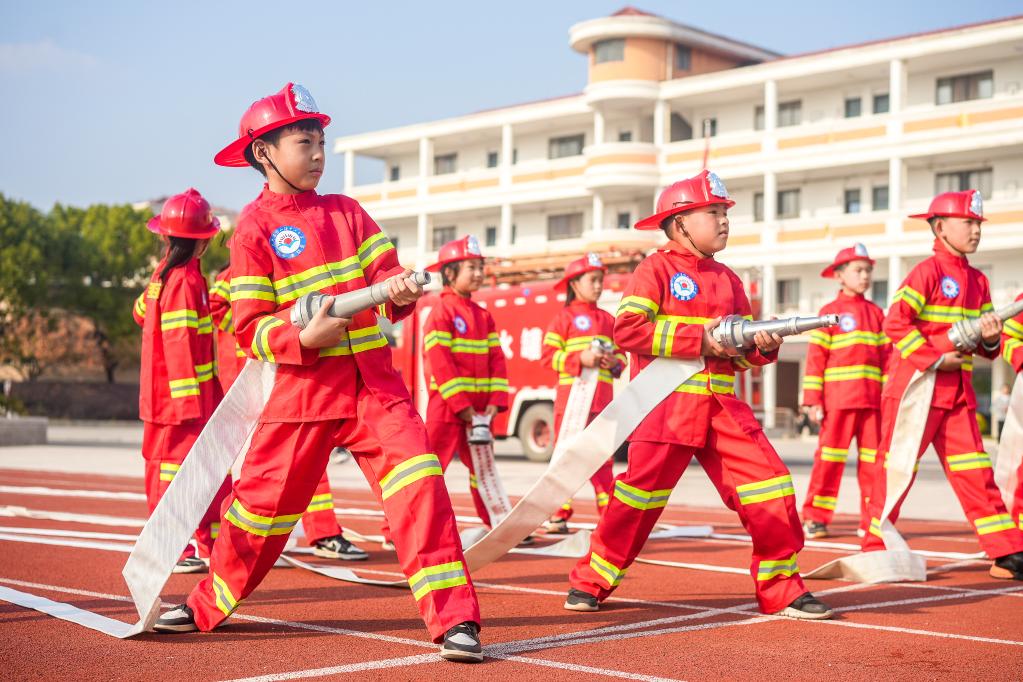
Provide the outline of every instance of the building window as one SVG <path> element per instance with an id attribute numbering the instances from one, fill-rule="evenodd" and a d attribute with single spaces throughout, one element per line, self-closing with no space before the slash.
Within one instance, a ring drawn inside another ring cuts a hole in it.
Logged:
<path id="1" fill-rule="evenodd" d="M 624 61 L 625 39 L 609 39 L 596 42 L 594 45 L 594 62 L 598 64 L 607 62 Z"/>
<path id="2" fill-rule="evenodd" d="M 704 118 L 701 127 L 703 137 L 714 137 L 717 133 L 717 122 L 716 118 Z"/>
<path id="3" fill-rule="evenodd" d="M 799 216 L 800 212 L 800 189 L 778 191 L 777 209 L 779 218 L 795 218 Z"/>
<path id="4" fill-rule="evenodd" d="M 753 204 L 754 222 L 760 222 L 764 220 L 764 194 L 761 192 L 756 192 L 753 196 Z"/>
<path id="5" fill-rule="evenodd" d="M 582 237 L 583 225 L 583 213 L 566 214 L 552 215 L 548 216 L 547 237 L 549 241 L 577 238 Z"/>
<path id="6" fill-rule="evenodd" d="M 887 280 L 872 280 L 870 298 L 874 303 L 884 309 L 888 307 L 888 284 Z"/>
<path id="7" fill-rule="evenodd" d="M 780 103 L 778 109 L 778 126 L 782 127 L 799 125 L 801 122 L 801 100 Z"/>
<path id="8" fill-rule="evenodd" d="M 673 112 L 670 118 L 670 141 L 673 142 L 692 139 L 692 127 L 684 117 L 677 113 Z"/>
<path id="9" fill-rule="evenodd" d="M 972 170 L 940 173 L 936 174 L 935 194 L 973 189 L 979 190 L 984 197 L 990 197 L 992 190 L 992 169 L 978 169 Z"/>
<path id="10" fill-rule="evenodd" d="M 787 309 L 799 307 L 800 287 L 800 281 L 797 277 L 792 279 L 779 279 L 776 283 L 776 295 L 777 307 L 779 311 L 783 311 Z"/>
<path id="11" fill-rule="evenodd" d="M 512 164 L 514 165 L 518 163 L 518 150 L 517 148 L 513 148 L 512 159 Z"/>
<path id="12" fill-rule="evenodd" d="M 396 165 L 390 167 L 389 172 L 389 177 L 391 182 L 399 181 L 400 177 L 400 166 Z"/>
<path id="13" fill-rule="evenodd" d="M 497 226 L 487 226 L 485 229 L 485 245 L 489 247 L 493 247 L 497 245 Z"/>
<path id="14" fill-rule="evenodd" d="M 888 93 L 873 95 L 873 108 L 872 110 L 874 114 L 883 114 L 889 112 L 890 100 Z"/>
<path id="15" fill-rule="evenodd" d="M 970 100 L 989 98 L 993 96 L 993 71 L 986 71 L 938 79 L 936 89 L 936 104 L 940 105 Z"/>
<path id="16" fill-rule="evenodd" d="M 514 222 L 511 226 L 511 235 L 510 240 L 511 244 L 515 244 L 517 240 L 517 226 Z"/>
<path id="17" fill-rule="evenodd" d="M 616 219 L 616 227 L 620 230 L 627 230 L 631 229 L 631 212 L 618 212 Z"/>
<path id="18" fill-rule="evenodd" d="M 434 175 L 440 175 L 453 173 L 456 171 L 457 159 L 457 152 L 448 154 L 435 156 L 434 161 Z"/>
<path id="19" fill-rule="evenodd" d="M 632 131 L 619 131 L 618 136 L 618 142 L 632 142 Z"/>
<path id="20" fill-rule="evenodd" d="M 765 126 L 765 110 L 763 105 L 756 105 L 754 112 L 754 118 L 753 125 L 755 130 L 764 130 Z"/>
<path id="21" fill-rule="evenodd" d="M 443 227 L 434 227 L 432 235 L 432 250 L 437 251 L 445 244 L 455 239 L 456 227 L 454 226 L 445 226 Z"/>
<path id="22" fill-rule="evenodd" d="M 494 168 L 498 166 L 499 158 L 498 152 L 494 151 L 487 152 L 487 168 Z"/>
<path id="23" fill-rule="evenodd" d="M 861 116 L 862 112 L 862 100 L 858 97 L 853 98 L 846 98 L 844 105 L 844 114 L 845 118 L 853 118 Z"/>
<path id="24" fill-rule="evenodd" d="M 871 206 L 873 211 L 881 211 L 889 209 L 889 187 L 886 185 L 872 187 L 872 202 Z"/>
<path id="25" fill-rule="evenodd" d="M 549 139 L 549 158 L 553 159 L 581 155 L 584 144 L 584 134 L 577 134 L 579 135 L 563 136 Z"/>
<path id="26" fill-rule="evenodd" d="M 860 189 L 846 189 L 844 192 L 844 212 L 848 214 L 861 212 L 861 194 Z"/>
<path id="27" fill-rule="evenodd" d="M 691 49 L 687 46 L 679 44 L 675 44 L 675 69 L 687 71 L 691 69 Z"/>

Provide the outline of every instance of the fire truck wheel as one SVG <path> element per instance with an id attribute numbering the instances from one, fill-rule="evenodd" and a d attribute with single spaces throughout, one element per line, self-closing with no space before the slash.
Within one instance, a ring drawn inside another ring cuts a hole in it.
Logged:
<path id="1" fill-rule="evenodd" d="M 555 435 L 554 428 L 553 407 L 547 403 L 538 403 L 529 407 L 523 414 L 519 421 L 517 433 L 527 460 L 539 462 L 549 462 L 552 455 Z"/>

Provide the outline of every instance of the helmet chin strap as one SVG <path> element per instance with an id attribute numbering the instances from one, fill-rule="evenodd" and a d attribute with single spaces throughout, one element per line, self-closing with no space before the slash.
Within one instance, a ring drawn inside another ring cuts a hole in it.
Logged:
<path id="1" fill-rule="evenodd" d="M 279 171 L 272 159 L 267 148 L 263 147 L 263 156 L 267 161 L 279 177 L 287 184 L 298 193 L 304 192 L 305 190 L 300 189 L 291 182 Z"/>
<path id="2" fill-rule="evenodd" d="M 684 226 L 684 221 L 679 215 L 675 222 L 678 227 L 686 238 L 690 243 L 693 249 L 703 257 L 706 258 L 710 258 L 711 254 L 706 253 L 696 246 L 695 243 Z"/>

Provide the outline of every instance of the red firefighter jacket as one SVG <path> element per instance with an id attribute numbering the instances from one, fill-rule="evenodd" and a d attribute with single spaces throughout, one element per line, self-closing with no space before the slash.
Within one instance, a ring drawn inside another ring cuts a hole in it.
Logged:
<path id="1" fill-rule="evenodd" d="M 1023 372 L 1023 312 L 1015 317 L 1005 321 L 1002 336 L 1002 356 L 1012 367 L 1018 373 Z M 1019 294 L 1016 301 L 1023 299 L 1023 294 Z"/>
<path id="2" fill-rule="evenodd" d="M 290 309 L 301 296 L 312 291 L 335 295 L 369 286 L 401 271 L 392 243 L 356 201 L 344 195 L 318 195 L 314 190 L 292 195 L 274 193 L 265 187 L 260 196 L 245 208 L 232 239 L 230 295 L 236 339 L 249 358 L 278 363 L 275 384 L 261 418 L 261 422 L 292 422 L 349 418 L 356 415 L 356 387 L 360 381 L 386 406 L 409 398 L 408 391 L 392 363 L 390 351 L 373 309 L 355 315 L 342 342 L 333 348 L 305 349 L 299 341 L 299 328 L 290 324 Z M 415 306 L 396 307 L 385 305 L 389 318 L 399 319 L 410 313 Z"/>
<path id="3" fill-rule="evenodd" d="M 636 355 L 631 369 L 633 378 L 657 356 L 691 359 L 700 357 L 704 323 L 716 317 L 737 314 L 751 319 L 751 307 L 738 275 L 712 258 L 699 258 L 673 241 L 641 262 L 624 291 L 614 326 L 614 340 L 623 349 Z M 759 428 L 749 406 L 734 396 L 735 371 L 768 364 L 776 359 L 777 351 L 765 355 L 756 348 L 735 359 L 706 357 L 704 370 L 681 385 L 647 416 L 631 436 L 631 440 L 670 443 L 699 447 L 706 443 L 712 401 L 716 401 L 747 431 Z"/>
<path id="4" fill-rule="evenodd" d="M 429 398 L 426 421 L 460 422 L 457 413 L 470 406 L 478 413 L 484 412 L 488 405 L 494 405 L 502 411 L 507 408 L 509 387 L 505 359 L 493 318 L 488 311 L 471 300 L 446 287 L 424 325 L 424 346 L 427 374 L 429 378 Z"/>
<path id="5" fill-rule="evenodd" d="M 215 370 L 212 327 L 205 279 L 201 273 L 198 259 L 194 259 L 169 271 L 164 282 L 159 278 L 164 262 L 158 265 L 145 291 L 135 300 L 133 318 L 143 329 L 141 361 L 139 410 L 141 420 L 161 424 L 178 424 L 195 420 L 208 420 L 222 397 L 220 385 L 215 379 Z"/>
<path id="6" fill-rule="evenodd" d="M 879 409 L 882 385 L 891 349 L 891 343 L 882 330 L 884 314 L 881 308 L 861 295 L 853 296 L 840 292 L 835 300 L 822 307 L 819 315 L 838 314 L 841 320 L 837 326 L 810 331 L 803 388 L 803 405 L 823 405 L 825 412 L 838 409 Z"/>
<path id="7" fill-rule="evenodd" d="M 581 352 L 590 348 L 593 340 L 601 340 L 612 345 L 614 318 L 595 304 L 576 300 L 564 307 L 548 326 L 544 339 L 542 362 L 558 373 L 558 385 L 554 409 L 556 414 L 563 414 L 574 380 L 582 373 L 583 367 L 580 360 Z M 613 379 L 620 375 L 626 364 L 626 356 L 615 346 L 618 363 L 613 369 L 598 369 L 599 381 L 590 411 L 594 413 L 600 412 L 613 399 Z"/>
<path id="8" fill-rule="evenodd" d="M 915 266 L 897 292 L 882 327 L 894 345 L 888 380 L 882 393 L 885 398 L 900 399 L 915 370 L 926 370 L 939 361 L 944 352 L 955 350 L 946 334 L 954 322 L 963 319 L 971 319 L 993 310 L 987 277 L 978 270 L 970 266 L 966 258 L 951 254 L 937 239 L 933 247 L 934 255 Z M 972 355 L 963 363 L 961 372 L 937 371 L 933 406 L 947 409 L 963 404 L 974 410 L 976 401 L 972 383 Z M 998 350 L 989 351 L 980 346 L 975 351 L 989 358 L 997 357 Z"/>
<path id="9" fill-rule="evenodd" d="M 230 297 L 230 266 L 226 266 L 216 277 L 213 285 L 209 291 L 210 312 L 215 328 L 218 376 L 224 391 L 226 393 L 244 366 L 247 356 L 235 339 Z"/>

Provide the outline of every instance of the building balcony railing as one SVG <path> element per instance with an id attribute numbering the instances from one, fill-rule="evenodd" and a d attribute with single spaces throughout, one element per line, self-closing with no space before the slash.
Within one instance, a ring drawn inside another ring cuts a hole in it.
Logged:
<path id="1" fill-rule="evenodd" d="M 585 180 L 587 188 L 635 186 L 655 189 L 660 183 L 660 173 L 658 163 L 658 147 L 652 143 L 638 142 L 614 142 L 591 145 L 583 151 L 586 158 Z"/>

